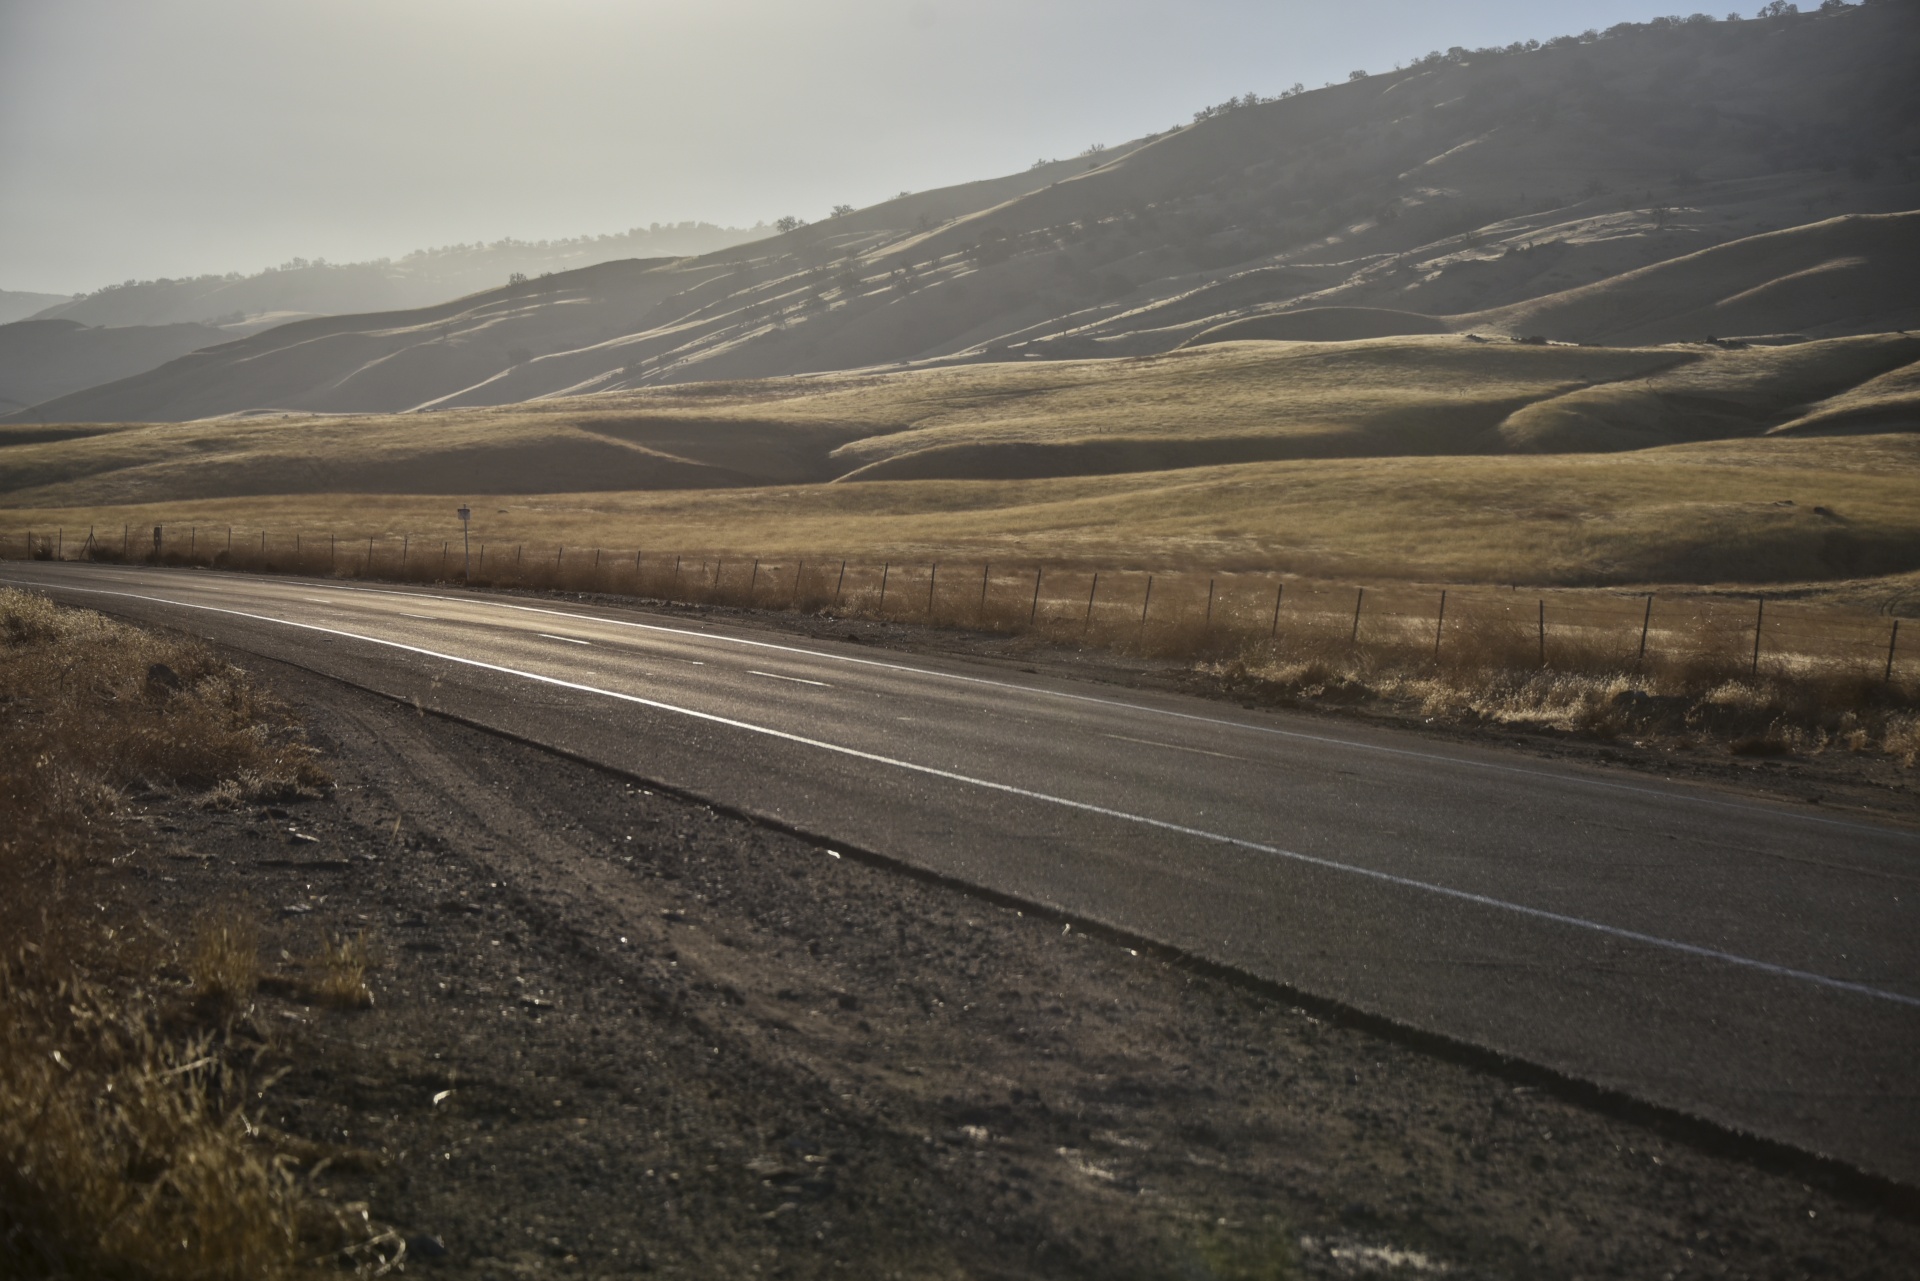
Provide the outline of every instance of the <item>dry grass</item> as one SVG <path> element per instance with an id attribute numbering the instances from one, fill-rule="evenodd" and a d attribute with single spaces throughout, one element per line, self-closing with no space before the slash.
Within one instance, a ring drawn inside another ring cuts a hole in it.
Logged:
<path id="1" fill-rule="evenodd" d="M 259 957 L 260 939 L 257 924 L 244 913 L 230 909 L 206 915 L 198 924 L 191 942 L 187 969 L 192 988 L 197 995 L 228 1009 L 237 1007 L 252 996 L 258 984 L 260 973 Z"/>
<path id="2" fill-rule="evenodd" d="M 1331 459 L 1194 468 L 1183 471 L 1025 481 L 905 481 L 724 490 L 472 496 L 474 552 L 488 575 L 503 573 L 509 558 L 524 564 L 602 547 L 614 562 L 646 550 L 649 561 L 753 554 L 781 558 L 1101 564 L 1110 566 L 1260 568 L 1335 578 L 1554 585 L 1804 583 L 1873 577 L 1920 570 L 1920 437 L 1906 436 L 1721 441 L 1604 455 Z M 229 546 L 235 565 L 351 574 L 371 550 L 377 570 L 391 576 L 406 539 L 408 577 L 442 578 L 460 565 L 460 530 L 452 499 L 362 494 L 15 511 L 0 538 L 0 553 L 22 556 L 29 529 L 56 538 L 66 557 L 79 555 L 91 527 L 104 554 L 143 556 L 156 524 L 165 526 L 165 556 L 215 561 Z"/>
<path id="3" fill-rule="evenodd" d="M 185 945 L 121 923 L 96 902 L 115 897 L 108 866 L 124 848 L 118 811 L 131 788 L 283 796 L 325 784 L 313 754 L 238 672 L 195 644 L 168 640 L 11 590 L 0 591 L 0 875 L 9 887 L 0 921 L 8 947 L 0 962 L 0 1275 L 25 1278 L 271 1279 L 344 1252 L 355 1271 L 377 1274 L 399 1254 L 398 1241 L 371 1228 L 364 1206 L 337 1206 L 314 1192 L 292 1161 L 267 1143 L 246 1105 L 269 1085 L 255 1067 L 264 1042 L 244 1011 L 259 977 L 259 932 L 242 911 L 221 909 L 202 918 Z M 180 986 L 153 975 L 168 952 L 180 954 L 189 980 Z M 337 984 L 351 995 L 357 952 L 343 944 Z"/>

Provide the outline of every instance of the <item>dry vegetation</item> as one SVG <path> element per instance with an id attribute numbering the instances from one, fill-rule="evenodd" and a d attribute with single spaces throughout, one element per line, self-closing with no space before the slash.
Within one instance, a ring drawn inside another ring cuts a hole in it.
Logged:
<path id="1" fill-rule="evenodd" d="M 472 496 L 474 541 L 496 568 L 505 556 L 552 559 L 560 549 L 604 548 L 609 556 L 741 556 L 1097 564 L 1115 567 L 1257 567 L 1326 577 L 1555 585 L 1809 583 L 1907 573 L 1920 568 L 1920 436 L 1716 441 L 1603 455 L 1326 459 L 1025 481 L 906 481 L 720 490 Z M 166 526 L 166 551 L 204 559 L 225 549 L 230 528 L 235 555 L 257 553 L 289 569 L 296 537 L 310 570 L 332 536 L 346 565 L 374 538 L 376 562 L 394 560 L 405 538 L 416 556 L 460 543 L 453 499 L 360 493 L 14 510 L 0 534 L 0 553 L 22 556 L 28 530 L 56 536 L 63 555 L 75 556 L 92 529 L 106 554 L 150 552 L 152 526 Z"/>
<path id="2" fill-rule="evenodd" d="M 158 637 L 9 589 L 0 600 L 0 875 L 9 887 L 0 921 L 8 952 L 0 960 L 0 1274 L 24 1278 L 266 1278 L 286 1274 L 319 1257 L 368 1273 L 385 1270 L 399 1243 L 370 1224 L 365 1206 L 335 1204 L 314 1189 L 315 1168 L 270 1138 L 249 1110 L 271 1083 L 272 1035 L 249 1016 L 249 1001 L 260 978 L 259 933 L 244 910 L 210 910 L 184 938 L 116 906 L 114 870 L 131 841 L 123 817 L 127 796 L 156 792 L 203 792 L 208 804 L 297 794 L 325 785 L 325 777 L 281 710 L 263 703 L 242 674 L 199 646 Z M 347 943 L 316 962 L 345 1003 L 363 1000 L 365 947 Z"/>

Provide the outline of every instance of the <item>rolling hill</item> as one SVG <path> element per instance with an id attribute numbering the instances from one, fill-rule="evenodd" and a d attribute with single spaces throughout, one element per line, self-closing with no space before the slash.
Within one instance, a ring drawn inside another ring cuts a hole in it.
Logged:
<path id="1" fill-rule="evenodd" d="M 989 361 L 1162 354 L 1198 336 L 1351 339 L 1374 333 L 1478 332 L 1625 345 L 1774 334 L 1840 336 L 1915 325 L 1920 161 L 1920 10 L 1881 3 L 1764 20 L 1643 24 L 1531 48 L 1453 52 L 1335 87 L 1209 109 L 1191 125 L 1084 160 L 898 200 L 704 257 L 601 264 L 423 309 L 298 322 L 34 409 L 43 420 L 167 420 L 258 411 L 395 412 L 488 405 L 670 383 Z"/>

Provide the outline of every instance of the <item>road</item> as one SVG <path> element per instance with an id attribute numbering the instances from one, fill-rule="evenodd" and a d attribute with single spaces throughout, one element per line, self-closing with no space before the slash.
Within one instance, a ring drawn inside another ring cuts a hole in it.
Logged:
<path id="1" fill-rule="evenodd" d="M 179 571 L 17 562 L 0 567 L 0 579 L 130 619 L 180 626 L 236 649 L 297 663 L 973 884 L 1121 929 L 1397 1021 L 1920 1186 L 1920 832 L 1681 784 L 1175 696 L 1077 684 L 983 662 L 886 655 L 858 645 L 795 639 L 667 615 L 428 588 L 390 588 Z"/>

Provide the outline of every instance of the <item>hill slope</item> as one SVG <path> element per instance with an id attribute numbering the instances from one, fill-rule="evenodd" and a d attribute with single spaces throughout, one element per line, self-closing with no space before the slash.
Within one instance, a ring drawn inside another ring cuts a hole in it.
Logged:
<path id="1" fill-rule="evenodd" d="M 699 259 L 597 267 L 476 295 L 439 309 L 296 324 L 41 408 L 47 418 L 157 420 L 263 410 L 386 411 L 508 404 L 541 397 L 693 381 L 976 361 L 1162 353 L 1223 324 L 1311 308 L 1404 313 L 1400 332 L 1457 327 L 1634 344 L 1755 330 L 1839 335 L 1914 323 L 1912 223 L 1855 217 L 1920 209 L 1920 8 L 1885 3 L 1761 21 L 1650 24 L 1532 49 L 1462 51 L 1337 87 L 1211 111 L 1192 125 L 1089 160 L 896 201 Z M 1356 337 L 1339 327 L 1308 337 Z"/>

